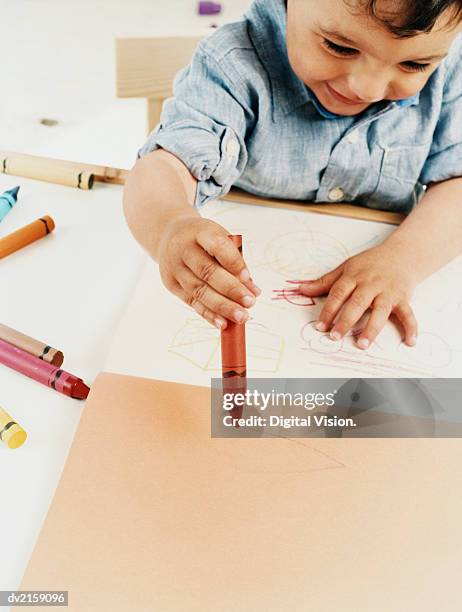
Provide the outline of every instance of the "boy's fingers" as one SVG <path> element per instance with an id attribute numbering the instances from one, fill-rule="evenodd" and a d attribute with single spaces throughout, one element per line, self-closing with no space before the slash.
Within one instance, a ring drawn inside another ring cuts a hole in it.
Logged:
<path id="1" fill-rule="evenodd" d="M 260 294 L 261 296 L 262 291 L 255 283 L 251 277 L 248 281 L 243 281 L 243 283 L 257 298 Z"/>
<path id="2" fill-rule="evenodd" d="M 343 269 L 341 265 L 338 268 L 320 277 L 319 279 L 311 281 L 302 281 L 299 288 L 300 292 L 308 296 L 319 296 L 328 293 L 334 282 L 338 280 L 342 274 Z"/>
<path id="3" fill-rule="evenodd" d="M 348 333 L 355 323 L 357 323 L 364 313 L 370 306 L 375 296 L 374 292 L 361 287 L 356 289 L 350 296 L 345 303 L 341 312 L 331 331 L 331 338 L 335 340 L 339 340 Z M 343 292 L 340 289 L 340 294 Z M 331 292 L 334 291 L 334 287 Z"/>
<path id="4" fill-rule="evenodd" d="M 404 328 L 404 341 L 409 346 L 415 346 L 417 339 L 418 327 L 416 319 L 412 309 L 408 303 L 404 301 L 402 301 L 393 308 L 393 312 Z"/>
<path id="5" fill-rule="evenodd" d="M 195 311 L 212 325 L 221 331 L 225 329 L 227 325 L 227 321 L 223 318 L 205 307 L 202 303 L 197 302 L 193 307 Z"/>
<path id="6" fill-rule="evenodd" d="M 202 304 L 198 302 L 194 306 L 194 310 L 201 316 L 206 320 L 213 326 L 220 330 L 224 330 L 227 325 L 227 321 L 223 318 L 209 310 Z M 187 303 L 187 295 L 180 285 L 176 283 L 174 287 L 171 288 L 172 293 L 184 302 Z"/>
<path id="7" fill-rule="evenodd" d="M 175 275 L 176 280 L 181 286 L 186 293 L 186 303 L 193 308 L 198 304 L 203 304 L 206 308 L 224 318 L 237 323 L 242 323 L 249 319 L 249 315 L 246 309 L 238 306 L 233 302 L 224 296 L 219 294 L 206 283 L 193 274 L 189 268 L 183 266 Z"/>
<path id="8" fill-rule="evenodd" d="M 255 295 L 242 283 L 234 276 L 227 271 L 214 259 L 198 246 L 196 246 L 183 253 L 183 263 L 193 272 L 195 276 L 209 285 L 219 293 L 229 298 L 229 299 L 246 308 L 252 307 L 255 303 Z"/>
<path id="9" fill-rule="evenodd" d="M 246 283 L 250 278 L 250 274 L 247 269 L 243 258 L 238 249 L 233 243 L 224 229 L 219 227 L 215 228 L 208 226 L 197 232 L 196 238 L 197 242 L 210 256 L 214 258 L 227 270 L 234 276 L 238 276 L 242 282 Z"/>
<path id="10" fill-rule="evenodd" d="M 368 321 L 364 329 L 361 333 L 357 341 L 357 346 L 363 350 L 368 349 L 385 325 L 390 316 L 392 310 L 392 306 L 388 301 L 376 299 L 373 304 L 372 311 Z"/>
<path id="11" fill-rule="evenodd" d="M 339 310 L 350 296 L 356 287 L 356 281 L 351 278 L 342 278 L 334 283 L 330 291 L 323 308 L 319 316 L 319 320 L 315 327 L 319 331 L 324 332 L 328 330 L 332 324 Z M 340 335 L 339 338 L 334 339 L 340 339 Z"/>

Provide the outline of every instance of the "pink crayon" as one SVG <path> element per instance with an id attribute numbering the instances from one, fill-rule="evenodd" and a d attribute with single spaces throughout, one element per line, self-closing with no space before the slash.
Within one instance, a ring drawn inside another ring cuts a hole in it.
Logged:
<path id="1" fill-rule="evenodd" d="M 54 389 L 59 392 L 75 399 L 86 399 L 90 390 L 88 386 L 79 378 L 16 347 L 0 339 L 0 363 L 34 380 Z"/>

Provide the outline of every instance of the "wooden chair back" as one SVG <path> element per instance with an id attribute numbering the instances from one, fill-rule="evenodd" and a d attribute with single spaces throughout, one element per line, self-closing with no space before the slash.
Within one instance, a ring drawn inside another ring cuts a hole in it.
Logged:
<path id="1" fill-rule="evenodd" d="M 172 84 L 175 74 L 190 62 L 193 52 L 204 36 L 177 36 L 175 37 L 136 38 L 121 38 L 116 40 L 116 64 L 117 96 L 121 98 L 143 98 L 147 99 L 148 115 L 148 132 L 152 130 L 159 121 L 162 107 L 164 100 L 172 95 Z"/>

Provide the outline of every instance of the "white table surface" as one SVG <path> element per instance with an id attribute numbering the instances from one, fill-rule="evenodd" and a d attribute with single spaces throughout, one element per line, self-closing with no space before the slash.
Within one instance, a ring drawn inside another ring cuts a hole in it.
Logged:
<path id="1" fill-rule="evenodd" d="M 64 368 L 80 376 L 90 385 L 103 366 L 113 330 L 136 281 L 139 267 L 144 255 L 133 240 L 124 222 L 121 203 L 122 187 L 97 185 L 91 192 L 0 175 L 0 190 L 18 182 L 21 186 L 19 203 L 0 225 L 0 237 L 45 214 L 52 216 L 56 224 L 56 230 L 48 236 L 0 262 L 0 282 L 4 289 L 0 303 L 0 321 L 63 350 L 65 357 Z M 43 520 L 66 458 L 84 403 L 67 398 L 5 367 L 0 367 L 0 403 L 28 432 L 29 438 L 23 447 L 14 451 L 0 444 L 0 462 L 5 489 L 0 510 L 1 521 L 9 527 L 3 535 L 3 544 L 0 548 L 0 588 L 5 590 L 17 584 Z"/>
<path id="2" fill-rule="evenodd" d="M 70 0 L 17 0 L 2 4 L 2 33 L 0 51 L 8 60 L 1 71 L 4 82 L 9 84 L 8 95 L 0 96 L 0 148 L 129 168 L 145 138 L 146 108 L 143 100 L 115 100 L 115 36 L 148 36 L 205 32 L 212 22 L 221 23 L 239 16 L 251 0 L 224 2 L 225 12 L 219 17 L 197 17 L 195 0 L 171 0 L 167 4 L 152 0 L 83 0 L 77 5 Z M 0 225 L 0 238 L 46 213 L 54 217 L 57 226 L 55 233 L 0 262 L 1 292 L 0 321 L 64 350 L 66 368 L 90 383 L 103 367 L 111 335 L 136 282 L 144 254 L 131 237 L 123 219 L 120 187 L 96 185 L 91 192 L 0 175 L 0 191 L 20 183 L 20 202 Z M 56 488 L 84 404 L 62 396 L 2 366 L 0 370 L 0 403 L 26 430 L 30 436 L 22 448 L 12 451 L 0 444 L 0 466 L 2 477 L 0 521 L 4 527 L 0 549 L 0 590 L 17 589 Z M 56 127 L 44 127 L 39 120 L 44 117 L 58 120 Z"/>

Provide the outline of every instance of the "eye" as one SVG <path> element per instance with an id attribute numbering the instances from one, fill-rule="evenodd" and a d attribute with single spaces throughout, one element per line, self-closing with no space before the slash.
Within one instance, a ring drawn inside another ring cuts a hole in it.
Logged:
<path id="1" fill-rule="evenodd" d="M 337 54 L 344 56 L 352 56 L 359 52 L 355 49 L 338 45 L 328 39 L 324 38 L 323 41 L 323 45 L 329 50 Z"/>
<path id="2" fill-rule="evenodd" d="M 404 62 L 403 65 L 404 66 L 412 71 L 419 72 L 423 72 L 429 68 L 432 65 L 428 63 L 426 64 L 422 64 L 410 61 L 406 62 Z"/>

